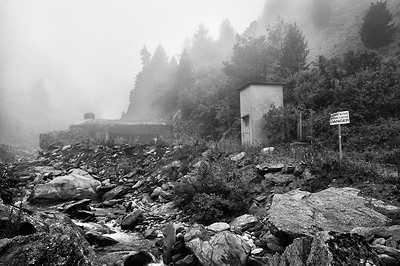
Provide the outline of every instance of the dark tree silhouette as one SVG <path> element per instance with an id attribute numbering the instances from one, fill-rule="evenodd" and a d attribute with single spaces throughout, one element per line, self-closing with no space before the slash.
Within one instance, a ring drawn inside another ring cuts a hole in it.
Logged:
<path id="1" fill-rule="evenodd" d="M 282 54 L 280 60 L 280 71 L 283 76 L 288 76 L 294 74 L 294 73 L 307 68 L 307 63 L 306 59 L 309 52 L 307 48 L 307 43 L 304 36 L 296 24 L 289 24 L 285 38 L 282 49 Z"/>
<path id="2" fill-rule="evenodd" d="M 372 2 L 363 19 L 364 21 L 361 27 L 360 32 L 361 39 L 365 46 L 369 48 L 376 48 L 384 46 L 392 40 L 392 36 L 396 28 L 394 24 L 395 23 L 391 23 L 392 19 L 392 15 L 387 8 L 387 1 L 382 1 L 374 3 Z"/>
<path id="3" fill-rule="evenodd" d="M 134 88 L 130 94 L 130 103 L 127 111 L 122 118 L 125 120 L 133 120 L 140 121 L 153 120 L 156 118 L 158 110 L 153 106 L 156 89 L 160 83 L 164 82 L 168 75 L 169 65 L 168 58 L 163 47 L 159 46 L 154 53 L 147 65 L 143 65 L 142 71 L 136 75 Z"/>

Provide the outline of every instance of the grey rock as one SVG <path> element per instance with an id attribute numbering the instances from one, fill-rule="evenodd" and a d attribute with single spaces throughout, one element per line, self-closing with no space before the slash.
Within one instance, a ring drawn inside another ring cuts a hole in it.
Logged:
<path id="1" fill-rule="evenodd" d="M 358 196 L 359 190 L 352 188 L 330 188 L 314 194 L 304 191 L 296 190 L 283 194 L 275 194 L 271 205 L 268 211 L 269 217 L 269 221 L 278 229 L 294 237 L 305 235 L 311 236 L 320 231 L 324 231 L 349 232 L 355 227 L 361 226 L 365 227 L 384 226 L 391 220 L 384 215 L 366 206 L 370 199 Z"/>
<path id="2" fill-rule="evenodd" d="M 4 239 L 0 240 L 0 265 L 27 266 L 25 265 L 59 266 L 67 265 L 76 266 L 94 266 L 95 256 L 94 252 L 76 226 L 68 219 L 60 220 L 51 219 L 48 223 L 45 218 L 48 228 L 46 231 L 40 231 L 34 234 L 23 236 L 19 236 L 9 239 Z"/>
<path id="3" fill-rule="evenodd" d="M 380 260 L 383 264 L 385 266 L 398 266 L 399 264 L 399 262 L 397 260 L 390 256 L 386 254 L 379 254 L 378 256 Z"/>
<path id="4" fill-rule="evenodd" d="M 176 264 L 173 265 L 178 266 L 195 266 L 199 265 L 198 263 L 198 259 L 193 255 L 187 255 L 182 259 L 174 263 Z"/>
<path id="5" fill-rule="evenodd" d="M 60 176 L 55 178 L 51 181 L 45 184 L 39 184 L 35 186 L 28 200 L 32 203 L 67 201 L 85 199 L 96 199 L 98 196 L 95 189 L 101 185 L 101 183 L 93 178 L 87 173 L 81 170 L 77 170 L 66 176 Z"/>
<path id="6" fill-rule="evenodd" d="M 227 223 L 221 222 L 218 222 L 214 223 L 206 227 L 207 229 L 215 232 L 219 232 L 223 231 L 228 230 L 230 229 L 230 225 Z"/>
<path id="7" fill-rule="evenodd" d="M 67 214 L 71 214 L 79 209 L 86 209 L 91 202 L 93 200 L 89 199 L 84 199 L 70 204 L 65 207 L 63 212 Z"/>
<path id="8" fill-rule="evenodd" d="M 278 174 L 274 174 L 268 173 L 264 175 L 265 180 L 271 182 L 275 183 L 280 185 L 289 183 L 294 181 L 295 179 L 296 178 L 292 175 Z"/>
<path id="9" fill-rule="evenodd" d="M 391 238 L 396 241 L 400 241 L 400 225 L 393 225 L 391 226 L 370 227 L 356 227 L 351 230 L 351 233 L 356 233 L 363 236 L 367 239 L 367 241 L 371 240 L 376 237 Z"/>
<path id="10" fill-rule="evenodd" d="M 143 215 L 144 211 L 141 209 L 136 209 L 136 210 L 124 217 L 122 221 L 121 222 L 121 227 L 123 230 L 128 229 L 133 229 L 136 225 L 138 223 L 138 219 Z"/>
<path id="11" fill-rule="evenodd" d="M 238 265 L 236 266 L 246 265 L 246 261 L 251 249 L 248 243 L 238 235 L 228 231 L 223 231 L 213 235 L 207 234 L 207 230 L 203 227 L 199 225 L 195 225 L 185 234 L 185 242 L 188 249 L 190 249 L 199 260 L 202 265 L 221 266 Z"/>
<path id="12" fill-rule="evenodd" d="M 149 252 L 145 251 L 141 251 L 130 255 L 126 257 L 123 265 L 126 266 L 145 266 L 152 262 L 154 262 L 153 257 Z"/>
<path id="13" fill-rule="evenodd" d="M 376 245 L 371 245 L 371 246 L 376 253 L 380 254 L 384 254 L 388 255 L 393 258 L 397 260 L 400 265 L 400 250 L 398 249 L 393 248 L 378 244 L 374 244 Z"/>
<path id="14" fill-rule="evenodd" d="M 247 214 L 245 214 L 243 215 L 238 217 L 233 220 L 229 223 L 230 227 L 234 230 L 245 230 L 251 227 L 252 227 L 256 224 L 258 220 L 255 216 Z"/>
<path id="15" fill-rule="evenodd" d="M 240 161 L 246 156 L 246 152 L 241 152 L 235 155 L 230 157 L 231 160 L 235 162 L 239 162 Z"/>
<path id="16" fill-rule="evenodd" d="M 109 191 L 107 192 L 102 196 L 103 200 L 107 201 L 113 199 L 119 199 L 123 197 L 129 190 L 129 188 L 122 185 L 115 187 Z"/>

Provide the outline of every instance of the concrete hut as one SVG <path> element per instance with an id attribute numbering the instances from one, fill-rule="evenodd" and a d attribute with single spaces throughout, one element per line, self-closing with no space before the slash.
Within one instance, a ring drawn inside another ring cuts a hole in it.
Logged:
<path id="1" fill-rule="evenodd" d="M 248 83 L 240 88 L 239 87 L 240 95 L 240 104 L 241 126 L 241 136 L 242 144 L 254 146 L 263 145 L 268 145 L 267 131 L 265 128 L 265 121 L 264 116 L 269 110 L 272 103 L 278 108 L 283 106 L 283 91 L 284 83 L 265 83 Z"/>

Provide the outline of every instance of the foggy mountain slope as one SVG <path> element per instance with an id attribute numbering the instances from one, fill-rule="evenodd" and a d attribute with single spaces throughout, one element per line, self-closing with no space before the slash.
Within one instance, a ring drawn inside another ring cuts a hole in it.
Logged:
<path id="1" fill-rule="evenodd" d="M 365 49 L 360 37 L 359 31 L 362 24 L 364 16 L 371 3 L 375 3 L 377 1 L 365 0 L 333 0 L 327 1 L 331 10 L 331 16 L 327 27 L 319 28 L 313 25 L 311 14 L 313 6 L 313 0 L 267 0 L 262 16 L 258 21 L 259 24 L 264 25 L 272 23 L 276 19 L 277 15 L 281 16 L 284 20 L 290 23 L 296 22 L 306 38 L 310 52 L 308 57 L 309 61 L 314 60 L 317 56 L 322 55 L 328 57 L 339 56 L 350 50 Z M 393 41 L 387 46 L 374 50 L 385 58 L 394 58 L 400 51 L 399 45 L 400 41 L 400 31 L 399 27 L 393 37 Z M 393 21 L 396 25 L 400 25 L 400 1 L 389 0 L 387 3 L 388 8 L 393 16 Z M 265 31 L 264 27 L 259 27 Z"/>

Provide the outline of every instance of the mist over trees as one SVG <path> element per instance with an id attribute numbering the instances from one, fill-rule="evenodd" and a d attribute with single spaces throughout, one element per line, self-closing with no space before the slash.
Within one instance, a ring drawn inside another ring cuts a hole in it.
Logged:
<path id="1" fill-rule="evenodd" d="M 307 68 L 306 61 L 308 50 L 304 36 L 296 24 L 289 24 L 278 18 L 275 23 L 265 29 L 262 35 L 257 35 L 258 25 L 255 21 L 240 35 L 235 33 L 228 20 L 223 21 L 220 27 L 220 37 L 214 41 L 209 35 L 208 29 L 203 25 L 199 25 L 191 41 L 191 45 L 182 51 L 177 66 L 174 58 L 168 63 L 168 57 L 160 45 L 152 56 L 145 46 L 140 53 L 142 61 L 142 71 L 137 75 L 134 88 L 131 92 L 129 109 L 122 116 L 123 120 L 146 121 L 153 120 L 171 121 L 173 115 L 179 110 L 183 119 L 179 125 L 180 131 L 208 139 L 218 139 L 228 132 L 238 132 L 239 124 L 239 95 L 238 88 L 249 82 L 280 81 L 296 72 Z"/>
<path id="2" fill-rule="evenodd" d="M 328 0 L 313 0 L 313 4 L 311 14 L 311 18 L 314 26 L 321 28 L 328 26 L 331 18 L 331 13 L 332 13 L 329 2 Z"/>
<path id="3" fill-rule="evenodd" d="M 270 139 L 276 143 L 294 141 L 297 137 L 297 128 L 299 112 L 303 114 L 305 140 L 311 141 L 324 147 L 335 147 L 335 140 L 331 138 L 333 128 L 328 124 L 330 114 L 337 111 L 348 110 L 351 114 L 352 123 L 343 130 L 344 140 L 347 146 L 356 149 L 379 149 L 385 145 L 393 150 L 400 142 L 396 132 L 400 129 L 400 103 L 395 99 L 400 99 L 400 66 L 395 60 L 384 60 L 376 53 L 363 50 L 344 52 L 338 56 L 328 57 L 320 56 L 313 60 L 309 58 L 308 41 L 297 23 L 289 23 L 280 17 L 276 18 L 265 26 L 259 20 L 251 22 L 247 29 L 233 38 L 235 30 L 231 28 L 229 21 L 221 23 L 219 39 L 213 41 L 204 25 L 200 25 L 181 53 L 174 70 L 167 71 L 161 82 L 157 81 L 161 75 L 149 74 L 146 90 L 157 92 L 152 100 L 148 99 L 147 104 L 151 103 L 152 109 L 163 115 L 153 116 L 152 120 L 162 118 L 166 121 L 171 121 L 173 115 L 179 111 L 183 119 L 176 124 L 179 132 L 207 139 L 217 140 L 228 136 L 239 137 L 240 127 L 240 108 L 238 88 L 249 82 L 285 82 L 284 97 L 285 106 L 281 108 L 272 108 L 270 112 L 266 111 L 266 126 L 272 134 Z M 315 0 L 314 10 L 330 15 L 330 8 L 324 0 Z M 143 73 L 148 71 L 148 66 L 144 66 L 137 80 L 144 78 Z M 138 83 L 132 91 L 131 105 L 135 102 L 134 98 Z M 320 28 L 328 21 L 316 22 Z M 369 137 L 364 136 L 366 131 L 374 133 Z M 269 3 L 281 6 L 276 0 Z M 228 50 L 230 55 L 220 53 Z M 393 141 L 387 142 L 388 138 L 393 138 Z M 392 30 L 390 22 L 387 26 Z M 155 91 L 152 85 L 158 87 Z"/>

